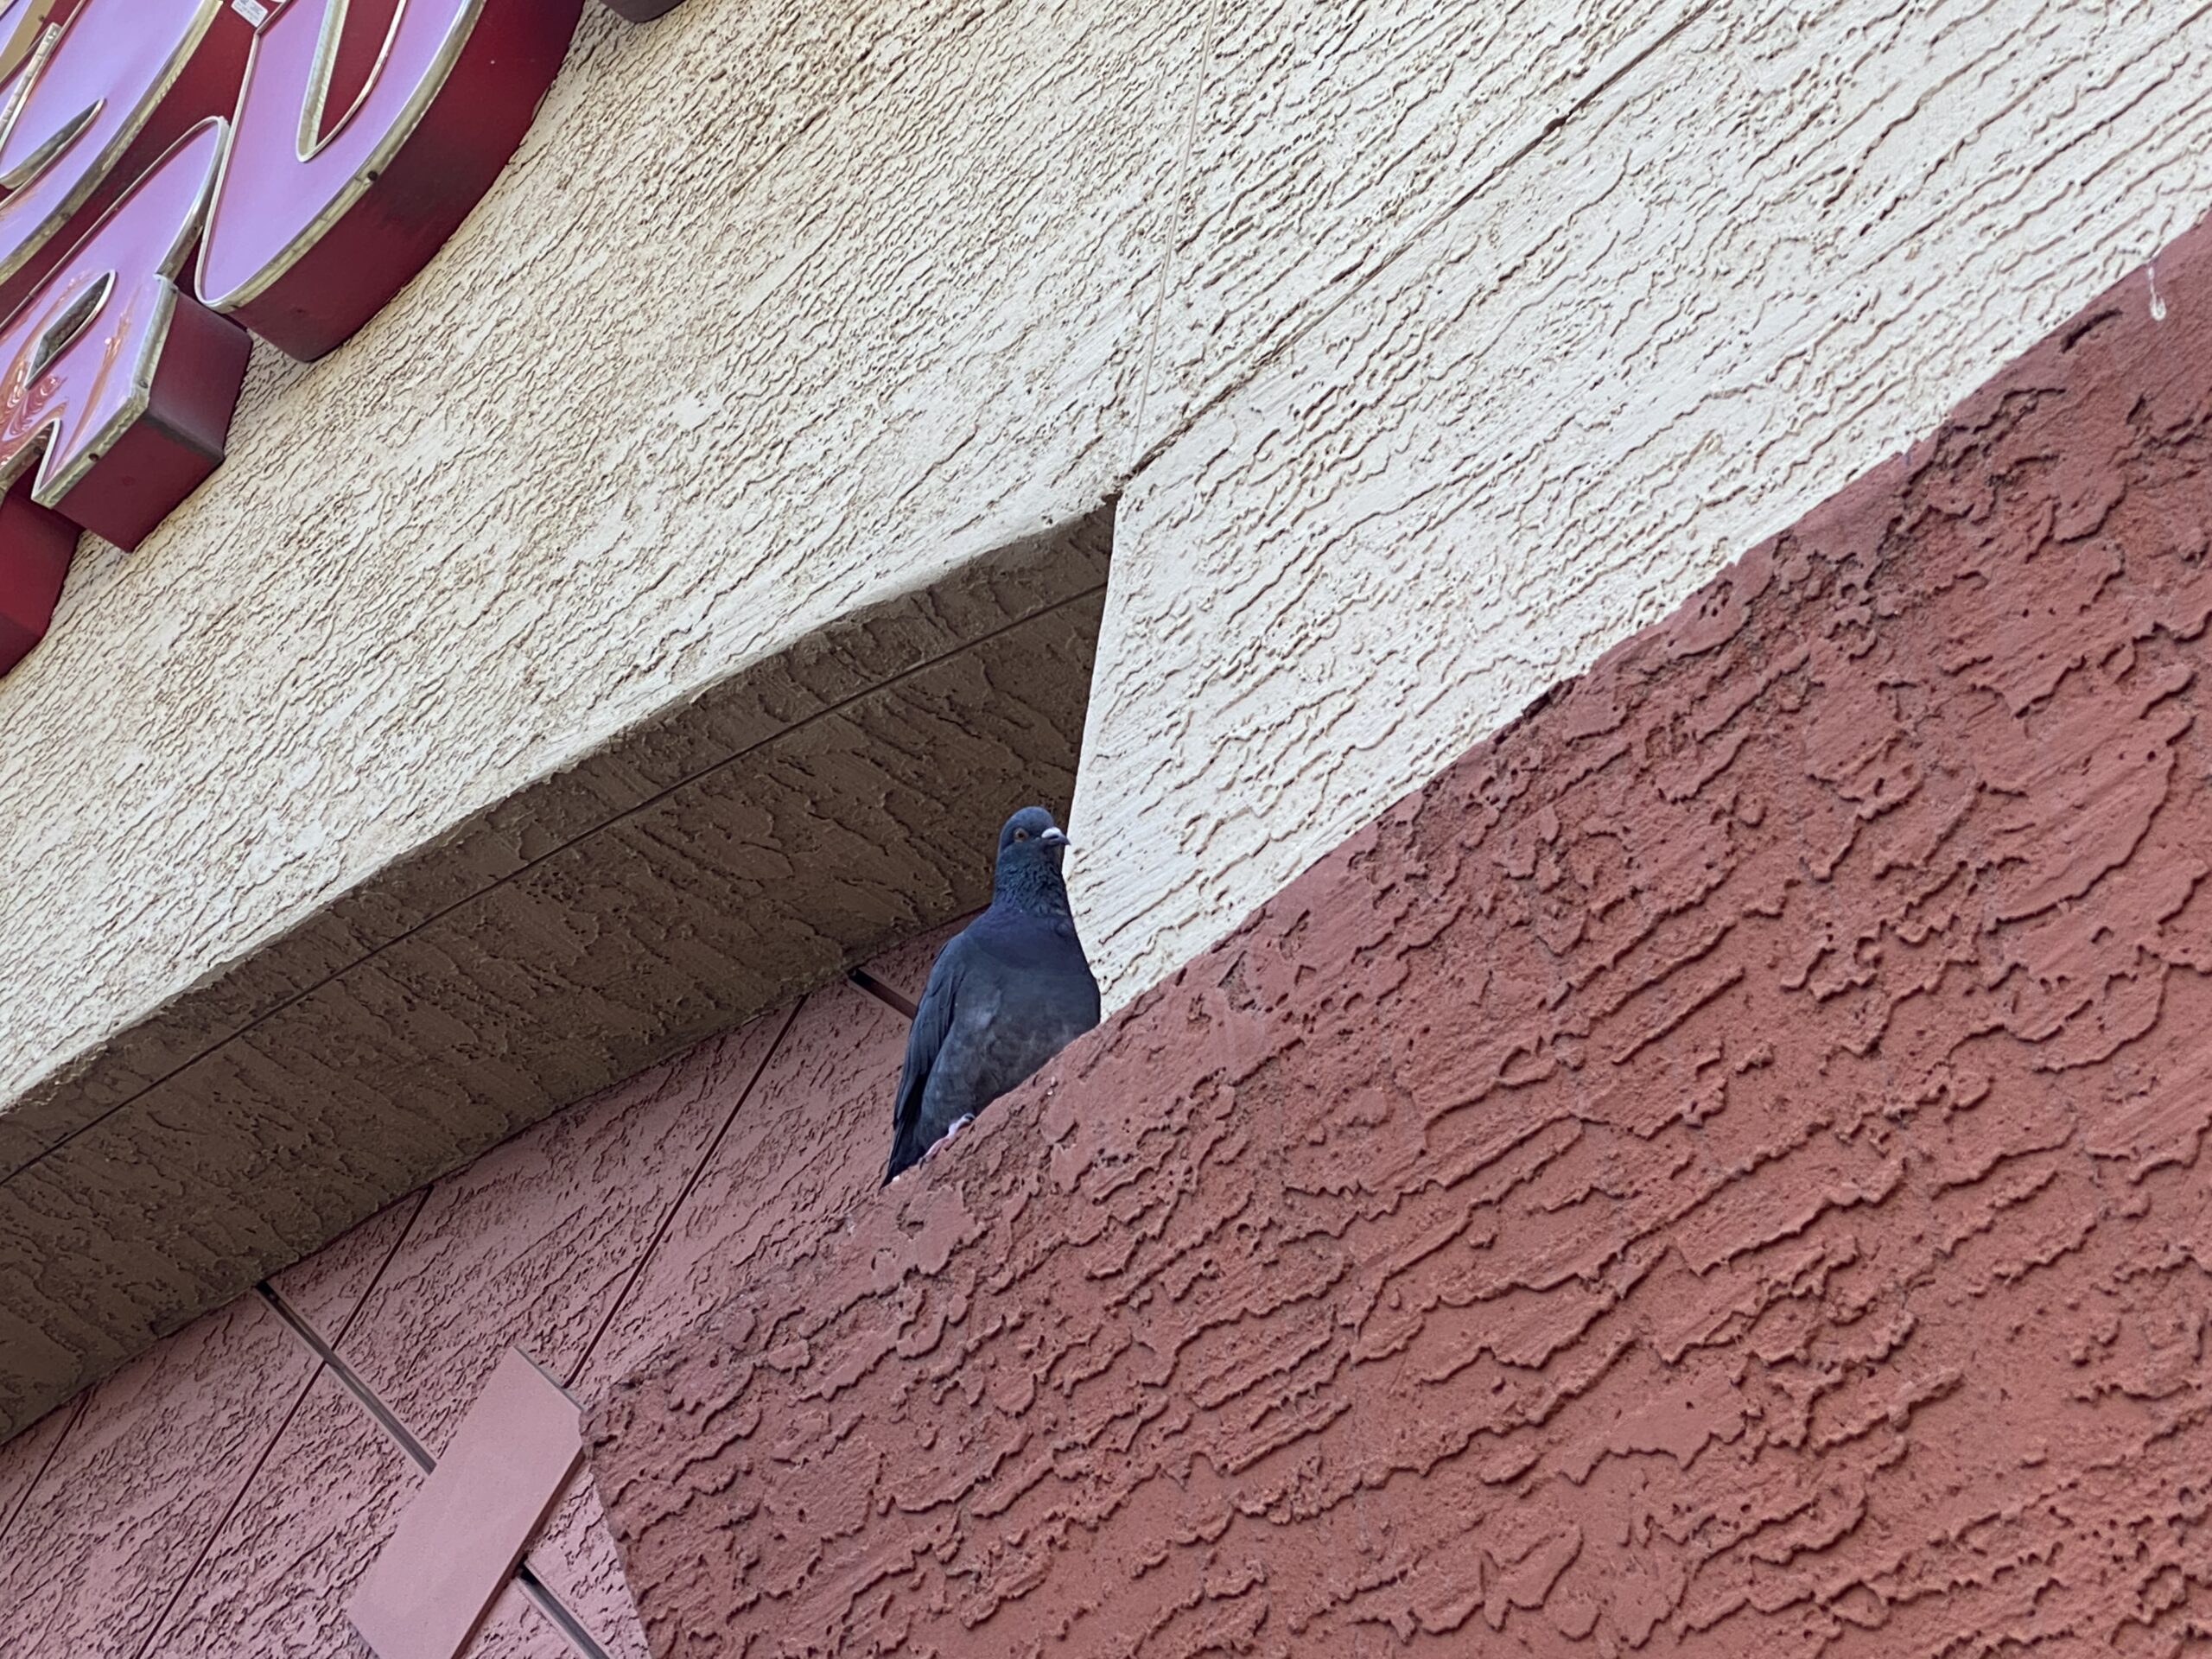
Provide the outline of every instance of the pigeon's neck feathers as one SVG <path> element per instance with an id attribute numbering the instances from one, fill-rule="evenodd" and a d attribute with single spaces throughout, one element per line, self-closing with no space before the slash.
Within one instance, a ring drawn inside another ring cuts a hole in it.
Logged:
<path id="1" fill-rule="evenodd" d="M 1020 846 L 1010 849 L 998 859 L 995 871 L 992 910 L 1041 917 L 1064 918 L 1072 913 L 1064 880 L 1055 863 L 1043 849 Z"/>

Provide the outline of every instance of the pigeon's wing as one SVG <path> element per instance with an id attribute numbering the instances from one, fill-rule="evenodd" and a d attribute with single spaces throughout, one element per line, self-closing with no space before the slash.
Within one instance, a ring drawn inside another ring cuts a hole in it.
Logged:
<path id="1" fill-rule="evenodd" d="M 894 1103 L 893 1143 L 884 1179 L 886 1185 L 929 1149 L 921 1143 L 920 1116 L 924 1093 L 931 1071 L 952 1024 L 957 986 L 965 957 L 963 934 L 949 942 L 934 962 L 912 1022 Z"/>

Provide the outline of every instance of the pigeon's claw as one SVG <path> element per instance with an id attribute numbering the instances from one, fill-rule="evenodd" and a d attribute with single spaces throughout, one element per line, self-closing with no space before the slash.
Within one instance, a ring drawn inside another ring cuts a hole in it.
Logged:
<path id="1" fill-rule="evenodd" d="M 944 1135 L 924 1154 L 920 1161 L 926 1162 L 950 1142 L 958 1133 L 975 1121 L 974 1114 L 959 1117 L 949 1126 Z"/>

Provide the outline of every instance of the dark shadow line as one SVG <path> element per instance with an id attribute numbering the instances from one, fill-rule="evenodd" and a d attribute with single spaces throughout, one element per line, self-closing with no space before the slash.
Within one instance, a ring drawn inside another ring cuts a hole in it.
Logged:
<path id="1" fill-rule="evenodd" d="M 579 1619 L 531 1567 L 525 1559 L 518 1561 L 513 1576 L 524 1592 L 573 1646 L 582 1659 L 611 1659 L 604 1648 L 589 1634 Z"/>
<path id="2" fill-rule="evenodd" d="M 331 1339 L 329 1345 L 334 1350 L 343 1342 L 381 1285 L 391 1265 L 411 1236 L 413 1229 L 427 1207 L 427 1202 L 435 1183 L 427 1183 L 416 1195 L 415 1208 L 377 1269 Z"/>
<path id="3" fill-rule="evenodd" d="M 426 1474 L 435 1468 L 435 1460 L 427 1450 L 381 1401 L 327 1341 L 321 1338 L 266 1280 L 254 1288 L 317 1355 L 332 1375 L 347 1389 L 408 1457 Z"/>
<path id="4" fill-rule="evenodd" d="M 435 1468 L 435 1459 L 331 1346 L 264 1281 L 255 1289 L 320 1357 L 326 1370 L 340 1382 L 401 1450 L 427 1475 Z M 556 1594 L 528 1567 L 526 1560 L 518 1560 L 514 1578 L 584 1659 L 610 1659 L 607 1654 Z"/>
<path id="5" fill-rule="evenodd" d="M 741 1111 L 810 997 L 804 995 L 794 1001 L 779 1028 L 682 1188 L 666 1211 L 593 1335 L 564 1380 L 564 1386 L 573 1390 L 613 1321 L 632 1294 L 680 1212 L 714 1160 Z"/>
<path id="6" fill-rule="evenodd" d="M 849 970 L 847 976 L 851 983 L 900 1014 L 910 1024 L 917 1015 L 917 1005 L 894 988 L 861 968 L 855 967 Z"/>
<path id="7" fill-rule="evenodd" d="M 144 1659 L 162 1636 L 171 1628 L 170 1619 L 212 1553 L 213 1546 L 260 1477 L 263 1470 L 311 1395 L 322 1367 L 319 1363 L 312 1365 L 290 1408 L 262 1448 L 245 1478 L 238 1484 L 185 1571 L 177 1578 L 176 1585 L 134 1653 L 133 1659 Z"/>
<path id="8" fill-rule="evenodd" d="M 0 1542 L 3 1542 L 10 1529 L 50 1471 L 54 1460 L 75 1428 L 88 1406 L 92 1389 L 88 1387 L 79 1391 L 68 1420 L 30 1481 L 27 1484 L 6 1516 L 0 1520 Z"/>
<path id="9" fill-rule="evenodd" d="M 171 1617 L 210 1554 L 213 1546 L 254 1484 L 312 1392 L 316 1378 L 326 1367 L 325 1347 L 306 1335 L 309 1330 L 304 1319 L 295 1313 L 284 1322 L 296 1337 L 301 1337 L 316 1361 L 297 1397 L 209 1533 L 200 1548 L 182 1574 L 133 1659 L 143 1659 L 170 1624 Z M 348 1313 L 340 1331 L 340 1339 L 373 1294 L 407 1237 L 428 1198 L 428 1187 L 416 1196 L 416 1209 Z"/>

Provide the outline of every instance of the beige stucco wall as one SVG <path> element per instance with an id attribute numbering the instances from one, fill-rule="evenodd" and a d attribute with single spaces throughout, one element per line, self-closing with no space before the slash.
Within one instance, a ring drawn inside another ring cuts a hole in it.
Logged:
<path id="1" fill-rule="evenodd" d="M 594 11 L 522 156 L 444 256 L 356 341 L 311 369 L 257 357 L 224 472 L 129 558 L 88 543 L 48 643 L 0 690 L 0 936 L 8 939 L 1 1101 L 488 803 L 839 614 L 1090 506 L 1129 478 L 1077 820 L 1077 902 L 1116 998 L 1205 943 L 1312 855 L 1519 704 L 1905 435 L 2084 296 L 2212 202 L 2203 10 L 2048 4 L 1454 3 L 1357 10 L 1279 0 L 1160 7 L 1058 0 L 953 7 L 696 0 L 645 29 Z"/>
<path id="2" fill-rule="evenodd" d="M 645 29 L 591 7 L 569 61 L 516 162 L 428 273 L 347 346 L 310 369 L 258 352 L 224 469 L 163 530 L 128 558 L 87 541 L 49 639 L 0 690 L 0 938 L 6 938 L 0 1102 L 457 821 L 627 726 L 853 608 L 1097 502 L 1127 465 L 1142 319 L 1154 304 L 1175 155 L 1163 83 L 1196 58 L 1199 22 L 1179 8 L 695 1 Z"/>
<path id="3" fill-rule="evenodd" d="M 1681 6 L 1599 73 L 1558 128 L 1491 168 L 1454 176 L 1470 188 L 1370 280 L 1332 291 L 1260 367 L 1154 456 L 1124 498 L 1071 829 L 1083 852 L 1077 906 L 1110 1005 L 1125 1000 L 1214 938 L 1309 862 L 1612 642 L 1665 613 L 1725 563 L 1933 424 L 1950 404 L 2212 207 L 2212 8 L 2050 0 L 1943 0 L 1900 6 L 1849 3 Z M 1408 75 L 1381 53 L 1281 79 L 1268 122 L 1307 131 L 1389 102 Z M 1336 200 L 1332 149 L 1300 196 L 1389 236 L 1398 203 L 1349 179 Z M 1461 41 L 1480 42 L 1482 7 L 1459 6 Z M 1441 131 L 1454 117 L 1431 109 L 1407 124 Z"/>

